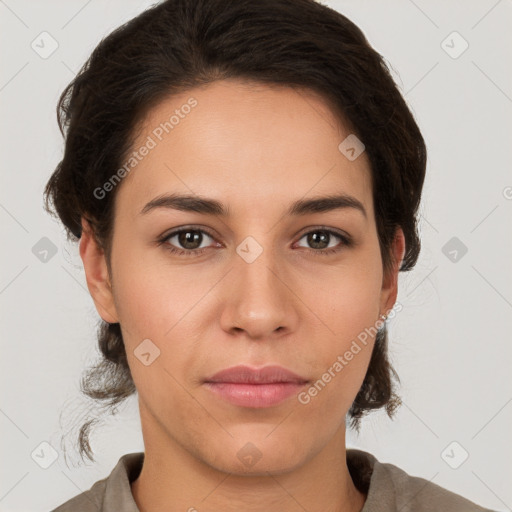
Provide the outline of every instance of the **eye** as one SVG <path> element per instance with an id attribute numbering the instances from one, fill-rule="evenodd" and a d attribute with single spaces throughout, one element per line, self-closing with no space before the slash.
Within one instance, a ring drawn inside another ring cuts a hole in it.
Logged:
<path id="1" fill-rule="evenodd" d="M 352 247 L 352 242 L 351 237 L 326 228 L 317 228 L 306 233 L 301 238 L 301 240 L 305 238 L 307 243 L 315 249 L 308 250 L 316 255 L 326 255 L 336 253 L 341 251 L 343 247 Z M 340 243 L 332 245 L 333 239 L 337 239 L 342 242 Z"/>
<path id="2" fill-rule="evenodd" d="M 158 245 L 163 245 L 169 251 L 178 255 L 195 256 L 203 253 L 208 246 L 204 247 L 201 247 L 205 237 L 213 239 L 213 236 L 203 229 L 189 227 L 187 228 L 181 228 L 166 235 L 158 241 Z M 176 239 L 173 244 L 170 241 L 174 239 Z"/>

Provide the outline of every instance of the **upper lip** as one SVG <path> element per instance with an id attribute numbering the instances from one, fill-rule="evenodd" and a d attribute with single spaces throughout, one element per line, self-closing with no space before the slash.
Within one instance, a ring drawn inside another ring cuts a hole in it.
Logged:
<path id="1" fill-rule="evenodd" d="M 237 383 L 256 384 L 279 383 L 298 383 L 300 384 L 308 382 L 308 380 L 283 367 L 278 365 L 271 365 L 260 368 L 255 368 L 245 365 L 238 365 L 223 370 L 216 373 L 212 376 L 205 380 L 205 382 L 214 382 Z"/>

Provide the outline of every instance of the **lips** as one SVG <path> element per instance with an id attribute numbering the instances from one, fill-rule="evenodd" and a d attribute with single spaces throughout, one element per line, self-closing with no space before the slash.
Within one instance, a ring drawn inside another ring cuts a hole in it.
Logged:
<path id="1" fill-rule="evenodd" d="M 205 383 L 222 383 L 245 384 L 269 384 L 282 383 L 305 384 L 308 380 L 281 366 L 275 365 L 266 366 L 262 368 L 255 368 L 245 365 L 237 365 L 223 370 L 206 379 Z"/>
<path id="2" fill-rule="evenodd" d="M 249 408 L 268 408 L 277 406 L 299 393 L 309 381 L 284 367 L 273 365 L 260 368 L 255 368 L 244 365 L 239 365 L 221 371 L 205 380 L 204 387 L 215 396 L 235 406 Z"/>

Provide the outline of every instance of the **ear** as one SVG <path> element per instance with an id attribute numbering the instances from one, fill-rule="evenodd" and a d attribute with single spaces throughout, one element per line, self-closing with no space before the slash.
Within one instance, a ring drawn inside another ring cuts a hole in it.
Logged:
<path id="1" fill-rule="evenodd" d="M 83 263 L 86 276 L 87 285 L 96 308 L 103 320 L 109 323 L 116 323 L 119 321 L 114 301 L 111 283 L 106 262 L 106 258 L 103 250 L 98 244 L 95 239 L 90 225 L 82 216 L 82 234 L 80 239 L 79 250 Z"/>
<path id="2" fill-rule="evenodd" d="M 395 234 L 391 249 L 393 262 L 392 269 L 388 274 L 383 276 L 383 280 L 381 292 L 380 309 L 381 314 L 388 314 L 395 304 L 398 292 L 398 277 L 399 269 L 405 253 L 405 238 L 402 229 L 398 227 Z"/>

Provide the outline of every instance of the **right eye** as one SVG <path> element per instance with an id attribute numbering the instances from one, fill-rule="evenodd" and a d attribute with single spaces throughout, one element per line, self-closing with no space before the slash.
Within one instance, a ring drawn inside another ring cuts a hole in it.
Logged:
<path id="1" fill-rule="evenodd" d="M 213 236 L 203 229 L 189 227 L 175 230 L 167 234 L 159 240 L 159 245 L 163 245 L 164 248 L 174 254 L 190 256 L 195 256 L 203 253 L 209 247 L 201 247 L 201 245 L 204 240 L 204 236 L 213 239 Z M 176 246 L 170 242 L 174 238 L 176 239 L 175 244 L 179 244 L 182 248 Z"/>

